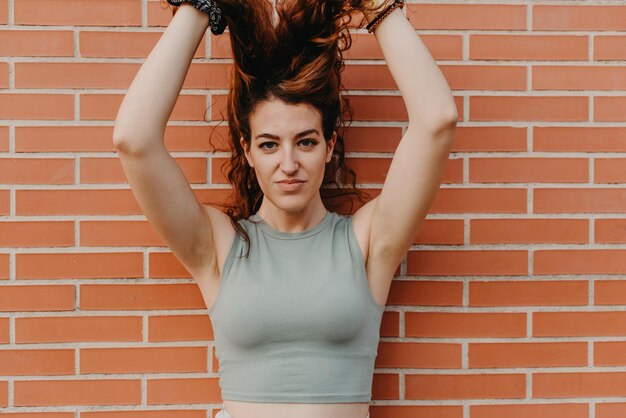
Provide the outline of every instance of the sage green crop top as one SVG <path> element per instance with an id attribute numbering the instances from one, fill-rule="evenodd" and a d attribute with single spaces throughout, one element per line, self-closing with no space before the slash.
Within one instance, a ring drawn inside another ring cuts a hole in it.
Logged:
<path id="1" fill-rule="evenodd" d="M 256 214 L 239 222 L 250 236 L 250 250 L 248 258 L 242 258 L 248 246 L 237 233 L 225 263 L 217 297 L 208 312 L 212 323 L 216 353 L 219 364 L 218 375 L 223 399 L 259 402 L 302 403 L 370 402 L 375 358 L 378 352 L 380 324 L 384 308 L 375 301 L 368 286 L 363 257 L 353 229 L 352 218 L 328 211 L 320 224 L 300 232 L 283 232 L 272 228 Z"/>

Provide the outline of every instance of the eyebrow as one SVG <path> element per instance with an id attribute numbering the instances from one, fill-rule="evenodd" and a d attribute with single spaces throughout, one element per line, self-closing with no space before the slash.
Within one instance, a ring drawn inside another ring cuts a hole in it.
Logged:
<path id="1" fill-rule="evenodd" d="M 296 134 L 295 138 L 297 139 L 310 134 L 315 134 L 319 135 L 319 132 L 315 129 L 309 129 Z M 263 134 L 258 135 L 254 138 L 257 140 L 261 138 L 265 138 L 278 140 L 281 138 L 278 136 L 267 133 L 263 133 Z"/>

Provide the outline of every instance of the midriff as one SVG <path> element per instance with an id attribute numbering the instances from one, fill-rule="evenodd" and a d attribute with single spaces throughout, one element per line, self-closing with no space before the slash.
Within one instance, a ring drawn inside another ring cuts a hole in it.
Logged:
<path id="1" fill-rule="evenodd" d="M 230 400 L 223 400 L 224 407 L 232 418 L 367 418 L 369 411 L 369 403 L 341 403 L 327 404 L 271 403 L 249 402 Z"/>

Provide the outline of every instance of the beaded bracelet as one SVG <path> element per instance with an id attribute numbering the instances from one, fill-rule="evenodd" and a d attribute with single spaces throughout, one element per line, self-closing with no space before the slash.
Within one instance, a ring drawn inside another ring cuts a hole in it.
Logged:
<path id="1" fill-rule="evenodd" d="M 404 7 L 405 1 L 403 0 L 394 0 L 394 2 L 388 6 L 371 21 L 366 27 L 368 33 L 372 33 L 376 28 L 394 9 L 398 7 L 401 9 Z"/>

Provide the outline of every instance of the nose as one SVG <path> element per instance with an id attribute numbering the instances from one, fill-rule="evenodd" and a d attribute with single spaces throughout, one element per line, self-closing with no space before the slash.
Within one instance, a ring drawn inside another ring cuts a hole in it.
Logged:
<path id="1" fill-rule="evenodd" d="M 293 149 L 289 149 L 287 146 L 284 150 L 282 154 L 280 167 L 283 172 L 291 174 L 297 171 L 299 165 L 297 159 L 297 152 Z"/>

